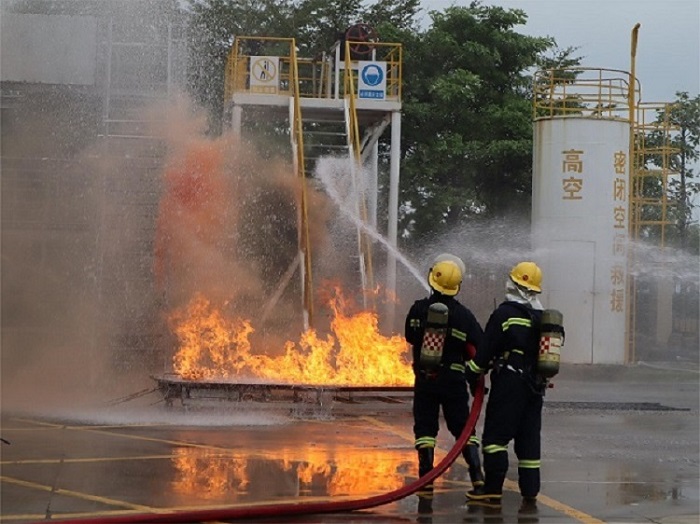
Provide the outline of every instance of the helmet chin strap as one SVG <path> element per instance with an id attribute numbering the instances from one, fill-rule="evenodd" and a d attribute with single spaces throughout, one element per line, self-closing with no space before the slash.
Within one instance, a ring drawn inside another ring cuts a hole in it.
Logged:
<path id="1" fill-rule="evenodd" d="M 540 301 L 536 292 L 528 290 L 520 286 L 519 286 L 510 279 L 508 279 L 506 283 L 506 300 L 523 304 L 531 307 L 536 310 L 542 310 L 544 309 Z"/>

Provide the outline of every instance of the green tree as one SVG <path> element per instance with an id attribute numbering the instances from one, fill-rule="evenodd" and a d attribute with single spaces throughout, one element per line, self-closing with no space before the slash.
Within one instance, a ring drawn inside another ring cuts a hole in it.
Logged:
<path id="1" fill-rule="evenodd" d="M 670 238 L 681 250 L 690 248 L 695 240 L 691 226 L 694 222 L 693 213 L 697 206 L 694 202 L 694 198 L 700 191 L 700 184 L 695 180 L 696 176 L 694 168 L 700 158 L 700 94 L 693 98 L 686 92 L 677 92 L 675 101 L 665 110 L 660 111 L 656 120 L 661 129 L 671 128 L 670 134 L 661 130 L 650 133 L 645 142 L 645 148 L 651 150 L 670 151 L 665 160 L 660 154 L 648 155 L 646 159 L 648 167 L 657 168 L 666 167 L 671 175 L 669 178 L 666 197 L 670 203 L 666 218 L 675 224 L 675 230 Z M 663 189 L 660 179 L 645 186 L 645 197 L 661 199 Z M 661 219 L 661 216 L 651 218 Z"/>
<path id="2" fill-rule="evenodd" d="M 301 56 L 316 56 L 323 52 L 328 52 L 334 43 L 347 27 L 359 21 L 362 15 L 362 0 L 338 0 L 334 1 L 320 0 L 303 0 L 296 3 L 295 10 L 295 27 L 293 32 L 287 36 L 297 38 Z"/>
<path id="3" fill-rule="evenodd" d="M 189 45 L 188 79 L 190 91 L 196 101 L 209 110 L 213 132 L 220 131 L 223 108 L 225 69 L 227 58 L 236 36 L 288 36 L 293 32 L 294 6 L 290 0 L 189 0 L 189 10 L 190 15 L 187 33 Z"/>
<path id="4" fill-rule="evenodd" d="M 379 29 L 379 33 L 384 41 L 393 42 L 399 42 L 402 40 L 396 40 L 385 37 L 390 35 L 393 29 L 400 31 L 407 31 L 418 32 L 418 23 L 417 16 L 420 11 L 420 0 L 405 0 L 401 1 L 393 0 L 378 0 L 367 6 L 363 19 L 364 22 Z M 385 33 L 384 29 L 389 31 Z"/>
<path id="5" fill-rule="evenodd" d="M 348 27 L 358 22 L 402 28 L 415 26 L 416 15 L 419 9 L 419 0 L 379 0 L 368 5 L 362 0 L 188 0 L 190 55 L 188 74 L 190 89 L 196 100 L 210 111 L 213 132 L 220 131 L 223 112 L 223 97 L 226 60 L 236 36 L 256 36 L 296 38 L 299 56 L 311 58 L 330 51 L 333 45 Z"/>
<path id="6" fill-rule="evenodd" d="M 556 46 L 552 39 L 527 36 L 515 32 L 513 27 L 525 23 L 527 15 L 521 10 L 486 6 L 474 1 L 469 7 L 451 7 L 442 12 L 431 12 L 432 25 L 426 32 L 406 42 L 404 77 L 402 199 L 412 211 L 403 216 L 402 230 L 417 238 L 467 219 L 513 213 L 524 215 L 529 211 L 532 163 L 531 86 L 532 79 L 528 71 L 537 65 L 542 53 Z"/>
<path id="7" fill-rule="evenodd" d="M 418 26 L 419 0 L 380 0 L 370 3 L 359 0 L 283 0 L 190 0 L 193 17 L 191 39 L 193 46 L 191 77 L 198 99 L 220 117 L 222 110 L 224 64 L 235 35 L 296 37 L 300 56 L 311 57 L 328 50 L 347 27 L 360 21 L 376 28 L 382 41 L 402 43 L 403 49 L 402 203 L 404 201 L 401 229 L 414 239 L 470 219 L 516 213 L 524 217 L 529 213 L 532 163 L 532 71 L 538 67 L 578 65 L 573 49 L 557 50 L 554 39 L 521 35 L 513 28 L 526 22 L 527 16 L 522 10 L 485 6 L 476 1 L 465 7 L 451 7 L 441 12 L 431 11 L 432 26 L 423 31 Z M 379 145 L 383 163 L 388 164 L 388 137 Z"/>
<path id="8" fill-rule="evenodd" d="M 677 92 L 677 99 L 671 109 L 669 119 L 679 130 L 674 140 L 678 153 L 671 158 L 671 165 L 674 171 L 678 173 L 678 177 L 671 180 L 669 186 L 671 197 L 676 203 L 676 214 L 675 219 L 680 241 L 680 247 L 684 249 L 688 247 L 689 234 L 689 227 L 693 221 L 693 211 L 695 206 L 692 198 L 700 192 L 700 184 L 695 180 L 696 174 L 691 166 L 697 163 L 700 156 L 700 94 L 691 99 L 687 92 Z"/>

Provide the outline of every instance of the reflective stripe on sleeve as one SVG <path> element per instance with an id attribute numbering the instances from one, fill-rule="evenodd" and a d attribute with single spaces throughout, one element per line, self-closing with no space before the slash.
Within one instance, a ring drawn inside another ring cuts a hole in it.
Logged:
<path id="1" fill-rule="evenodd" d="M 468 441 L 468 444 L 475 445 L 480 445 L 480 439 L 476 436 L 474 435 L 470 437 Z"/>
<path id="2" fill-rule="evenodd" d="M 451 364 L 450 365 L 450 369 L 456 371 L 463 373 L 464 373 L 466 369 L 465 366 L 457 363 L 453 363 Z"/>
<path id="3" fill-rule="evenodd" d="M 530 319 L 518 318 L 510 318 L 502 323 L 502 331 L 506 331 L 512 326 L 516 326 L 532 327 L 532 322 Z"/>
<path id="4" fill-rule="evenodd" d="M 451 335 L 456 338 L 462 341 L 466 341 L 467 337 L 466 333 L 456 329 L 452 328 L 450 331 Z"/>
<path id="5" fill-rule="evenodd" d="M 541 461 L 539 460 L 520 460 L 518 464 L 519 469 L 520 468 L 529 469 L 539 469 L 541 465 Z"/>
<path id="6" fill-rule="evenodd" d="M 477 365 L 474 361 L 475 360 L 470 360 L 466 363 L 471 371 L 481 374 L 485 371 Z"/>

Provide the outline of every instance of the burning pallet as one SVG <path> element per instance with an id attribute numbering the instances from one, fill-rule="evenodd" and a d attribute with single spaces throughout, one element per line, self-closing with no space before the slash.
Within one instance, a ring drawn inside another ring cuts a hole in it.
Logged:
<path id="1" fill-rule="evenodd" d="M 183 406 L 194 400 L 223 400 L 237 402 L 247 401 L 268 403 L 273 402 L 311 403 L 321 406 L 331 401 L 353 404 L 374 401 L 389 403 L 404 403 L 411 400 L 413 388 L 409 386 L 356 386 L 310 385 L 272 383 L 233 382 L 204 380 L 187 380 L 178 375 L 151 376 L 157 383 L 157 388 L 163 396 L 166 406 L 172 406 L 174 401 L 178 399 Z"/>

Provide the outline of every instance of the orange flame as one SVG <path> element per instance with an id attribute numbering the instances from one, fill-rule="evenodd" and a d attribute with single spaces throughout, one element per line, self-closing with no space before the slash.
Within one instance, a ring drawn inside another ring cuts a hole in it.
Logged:
<path id="1" fill-rule="evenodd" d="M 279 491 L 294 486 L 294 495 L 315 491 L 332 496 L 350 496 L 391 491 L 405 485 L 405 474 L 416 475 L 412 449 L 386 451 L 374 450 L 370 453 L 365 450 L 344 449 L 341 458 L 328 450 L 314 450 L 307 448 L 294 450 L 286 449 L 278 450 L 275 458 L 254 455 L 244 457 L 231 455 L 220 451 L 184 448 L 177 451 L 172 458 L 175 475 L 172 484 L 175 492 L 185 495 L 193 493 L 206 499 L 216 499 L 224 495 L 230 500 L 238 500 L 248 495 L 251 479 L 262 468 L 268 476 L 271 470 L 278 471 L 267 481 L 279 483 Z M 296 478 L 298 482 L 289 482 L 290 478 Z"/>
<path id="2" fill-rule="evenodd" d="M 252 353 L 250 336 L 255 330 L 249 319 L 229 319 L 204 296 L 198 293 L 186 307 L 173 313 L 169 320 L 180 345 L 173 359 L 174 371 L 187 380 L 238 379 L 261 379 L 266 382 L 296 384 L 378 386 L 403 386 L 412 384 L 413 375 L 404 338 L 397 335 L 386 337 L 379 332 L 376 312 L 364 311 L 354 314 L 345 313 L 349 306 L 337 287 L 334 295 L 328 302 L 333 315 L 330 325 L 331 334 L 321 337 L 313 328 L 301 334 L 298 342 L 285 341 L 283 354 L 278 357 Z"/>

